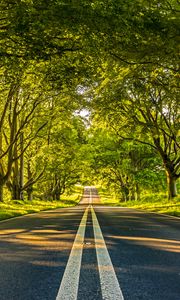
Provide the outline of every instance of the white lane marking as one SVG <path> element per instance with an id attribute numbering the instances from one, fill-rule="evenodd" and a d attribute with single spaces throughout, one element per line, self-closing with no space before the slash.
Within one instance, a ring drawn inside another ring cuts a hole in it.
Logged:
<path id="1" fill-rule="evenodd" d="M 79 282 L 80 272 L 82 257 L 83 246 L 85 231 L 88 213 L 89 207 L 87 207 L 84 213 L 75 238 L 71 252 L 69 257 L 63 277 L 61 283 L 56 299 L 57 300 L 77 300 Z"/>
<path id="2" fill-rule="evenodd" d="M 95 243 L 97 259 L 99 271 L 101 287 L 102 295 L 102 299 L 105 300 L 123 300 L 124 298 L 117 278 L 107 249 L 102 233 L 101 229 L 94 210 L 92 206 L 91 205 L 91 210 L 93 225 Z"/>

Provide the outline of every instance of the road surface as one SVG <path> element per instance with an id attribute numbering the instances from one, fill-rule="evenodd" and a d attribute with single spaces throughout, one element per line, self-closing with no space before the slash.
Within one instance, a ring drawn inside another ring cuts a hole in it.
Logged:
<path id="1" fill-rule="evenodd" d="M 0 222 L 0 300 L 7 300 L 119 300 L 180 300 L 180 223 L 178 218 L 171 217 L 125 208 L 106 207 L 101 204 L 96 188 L 86 187 L 80 204 L 74 208 L 60 209 L 26 216 Z"/>

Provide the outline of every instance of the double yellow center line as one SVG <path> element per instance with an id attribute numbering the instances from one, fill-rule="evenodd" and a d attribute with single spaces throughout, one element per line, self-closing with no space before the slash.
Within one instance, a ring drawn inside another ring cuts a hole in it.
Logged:
<path id="1" fill-rule="evenodd" d="M 92 205 L 89 205 L 85 210 L 74 241 L 73 245 L 66 267 L 61 283 L 56 299 L 57 300 L 77 300 L 79 283 L 81 265 L 83 249 L 85 233 L 87 218 L 89 210 L 91 211 L 93 227 L 95 244 L 97 259 L 100 280 L 102 296 L 102 300 L 124 300 L 122 292 L 117 278 L 108 252 L 96 214 Z M 91 192 L 90 194 L 90 203 L 92 203 Z"/>

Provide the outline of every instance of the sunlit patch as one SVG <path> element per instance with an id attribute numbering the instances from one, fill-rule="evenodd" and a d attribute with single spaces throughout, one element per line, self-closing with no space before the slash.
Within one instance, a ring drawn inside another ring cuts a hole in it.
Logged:
<path id="1" fill-rule="evenodd" d="M 7 235 L 20 233 L 24 232 L 24 229 L 5 229 L 0 231 L 0 235 Z"/>
<path id="2" fill-rule="evenodd" d="M 36 229 L 32 230 L 32 233 L 47 234 L 58 234 L 63 233 L 63 231 L 52 229 Z"/>
<path id="3" fill-rule="evenodd" d="M 123 236 L 122 236 L 108 236 L 108 238 L 125 240 L 133 242 L 134 244 L 141 245 L 157 249 L 165 251 L 180 253 L 180 241 L 175 240 L 163 239 L 154 238 L 142 237 Z"/>
<path id="4" fill-rule="evenodd" d="M 66 263 L 59 262 L 48 260 L 50 261 L 44 260 L 32 260 L 34 261 L 29 261 L 29 263 L 31 263 L 33 265 L 43 266 L 52 267 L 65 267 L 66 265 Z"/>
<path id="5" fill-rule="evenodd" d="M 54 245 L 55 241 L 57 243 L 63 242 L 64 244 L 64 246 L 67 241 L 72 241 L 74 236 L 65 232 L 60 234 L 57 232 L 53 230 L 48 230 L 48 234 L 47 235 L 47 230 L 43 231 L 45 230 L 35 230 L 29 233 L 23 233 L 19 235 L 17 233 L 16 238 L 14 241 L 16 243 L 28 244 L 33 245 L 37 244 L 42 245 L 43 242 L 45 247 L 49 245 Z M 52 234 L 53 232 L 53 236 Z"/>
<path id="6" fill-rule="evenodd" d="M 59 230 L 51 228 L 47 228 L 43 229 L 34 229 L 30 231 L 24 229 L 22 230 L 18 229 L 10 230 L 9 229 L 1 231 L 1 236 L 3 233 L 3 241 L 6 242 L 10 243 L 19 249 L 21 249 L 18 247 L 24 247 L 28 246 L 29 248 L 37 251 L 38 250 L 42 251 L 43 250 L 49 250 L 53 251 L 58 249 L 68 250 L 71 246 L 74 239 L 74 232 L 69 230 Z M 18 249 L 18 255 L 24 257 L 24 256 Z M 17 252 L 16 254 L 16 259 L 17 257 Z M 5 259 L 7 258 L 6 256 Z"/>

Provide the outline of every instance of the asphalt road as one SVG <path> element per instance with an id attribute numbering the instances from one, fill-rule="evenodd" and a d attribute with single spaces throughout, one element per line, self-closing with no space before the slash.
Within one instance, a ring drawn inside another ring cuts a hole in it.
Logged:
<path id="1" fill-rule="evenodd" d="M 94 188 L 86 188 L 82 200 L 77 207 L 57 210 L 35 214 L 0 222 L 0 300 L 56 300 L 103 300 L 118 300 L 122 299 L 133 300 L 180 300 L 180 224 L 179 219 L 151 213 L 146 213 L 136 210 L 124 208 L 105 207 L 101 205 L 97 192 Z M 106 244 L 100 235 L 100 227 Z M 81 268 L 78 272 L 78 262 Z M 70 297 L 70 291 L 74 296 Z M 62 287 L 65 286 L 65 293 Z"/>

